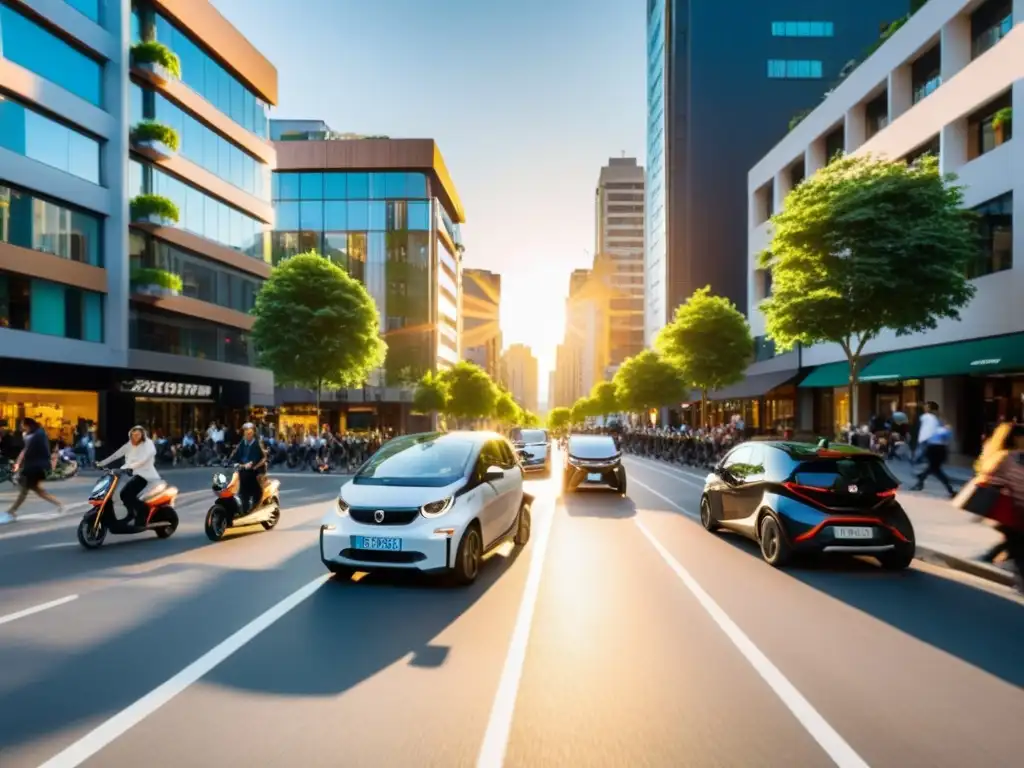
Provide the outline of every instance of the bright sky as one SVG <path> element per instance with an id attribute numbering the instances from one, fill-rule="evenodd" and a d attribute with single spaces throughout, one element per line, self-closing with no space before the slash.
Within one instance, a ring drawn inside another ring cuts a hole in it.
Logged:
<path id="1" fill-rule="evenodd" d="M 564 301 L 571 269 L 589 266 L 594 242 L 594 190 L 601 165 L 624 152 L 645 162 L 645 0 L 212 0 L 219 10 L 279 68 L 281 102 L 273 117 L 324 120 L 336 131 L 437 139 L 465 208 L 466 266 L 500 272 L 503 282 L 501 321 L 505 344 L 527 343 L 539 358 L 542 400 L 564 327 Z"/>

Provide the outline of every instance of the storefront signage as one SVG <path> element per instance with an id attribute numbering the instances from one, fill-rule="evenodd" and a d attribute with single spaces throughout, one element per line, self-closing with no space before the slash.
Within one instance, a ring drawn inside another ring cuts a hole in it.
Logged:
<path id="1" fill-rule="evenodd" d="M 178 382 L 160 381 L 144 379 L 129 380 L 121 383 L 121 390 L 130 394 L 198 398 L 208 398 L 212 396 L 213 390 L 212 385 L 203 385 Z"/>
<path id="2" fill-rule="evenodd" d="M 996 358 L 992 359 L 982 359 L 973 361 L 969 364 L 972 366 L 995 365 L 1001 363 L 1001 358 Z"/>

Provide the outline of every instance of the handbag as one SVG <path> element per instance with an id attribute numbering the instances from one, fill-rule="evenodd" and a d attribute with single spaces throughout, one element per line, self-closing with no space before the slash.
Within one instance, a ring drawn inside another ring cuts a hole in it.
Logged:
<path id="1" fill-rule="evenodd" d="M 1001 523 L 1008 524 L 1013 516 L 1013 504 L 1011 496 L 1006 493 L 1002 487 L 988 484 L 972 479 L 962 489 L 952 502 L 957 507 L 966 512 L 991 519 Z"/>

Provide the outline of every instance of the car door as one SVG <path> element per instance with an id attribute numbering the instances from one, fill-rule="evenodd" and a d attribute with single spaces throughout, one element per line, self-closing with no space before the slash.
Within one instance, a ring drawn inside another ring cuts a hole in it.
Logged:
<path id="1" fill-rule="evenodd" d="M 721 490 L 722 522 L 727 523 L 742 518 L 740 493 L 745 481 L 749 464 L 748 459 L 752 457 L 752 448 L 750 444 L 743 444 L 731 452 L 723 463 L 722 467 L 725 471 L 719 474 L 723 482 Z"/>
<path id="2" fill-rule="evenodd" d="M 737 464 L 736 473 L 741 481 L 734 486 L 730 487 L 731 505 L 730 519 L 737 522 L 749 520 L 757 509 L 762 498 L 766 479 L 765 454 L 768 449 L 756 443 L 749 443 L 744 446 L 744 452 L 741 457 L 742 464 Z"/>
<path id="3" fill-rule="evenodd" d="M 507 500 L 507 504 L 503 510 L 503 523 L 498 535 L 512 529 L 518 514 L 522 499 L 524 471 L 521 466 L 515 450 L 509 441 L 503 439 L 497 442 L 503 461 L 501 465 L 506 474 L 502 484 L 504 486 L 503 495 Z"/>
<path id="4" fill-rule="evenodd" d="M 479 516 L 485 546 L 489 546 L 495 539 L 503 533 L 502 525 L 508 503 L 509 489 L 507 476 L 499 480 L 487 482 L 483 481 L 486 472 L 494 466 L 509 474 L 503 466 L 504 460 L 496 441 L 492 440 L 485 443 L 482 449 L 478 463 L 478 475 L 481 480 L 481 504 Z"/>

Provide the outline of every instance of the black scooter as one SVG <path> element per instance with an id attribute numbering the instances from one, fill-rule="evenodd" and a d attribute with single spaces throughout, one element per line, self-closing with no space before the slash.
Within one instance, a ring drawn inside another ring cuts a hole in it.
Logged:
<path id="1" fill-rule="evenodd" d="M 264 482 L 260 502 L 246 514 L 242 515 L 242 505 L 238 493 L 240 482 L 238 471 L 241 465 L 235 465 L 235 471 L 230 480 L 225 473 L 214 474 L 212 488 L 217 495 L 217 499 L 207 513 L 205 527 L 206 534 L 210 540 L 216 542 L 222 540 L 228 529 L 257 525 L 262 525 L 265 530 L 271 530 L 277 525 L 281 516 L 279 493 L 280 480 L 269 479 Z"/>
<path id="2" fill-rule="evenodd" d="M 144 520 L 117 517 L 115 513 L 114 493 L 121 483 L 121 477 L 132 474 L 130 470 L 107 470 L 90 492 L 89 501 L 91 509 L 85 513 L 78 527 L 77 534 L 79 543 L 87 549 L 97 549 L 103 545 L 108 534 L 121 535 L 132 535 L 150 531 L 155 532 L 158 538 L 168 539 L 176 530 L 180 521 L 173 505 L 179 493 L 177 488 L 161 482 L 151 489 L 145 489 L 141 500 L 146 506 L 147 511 Z"/>

